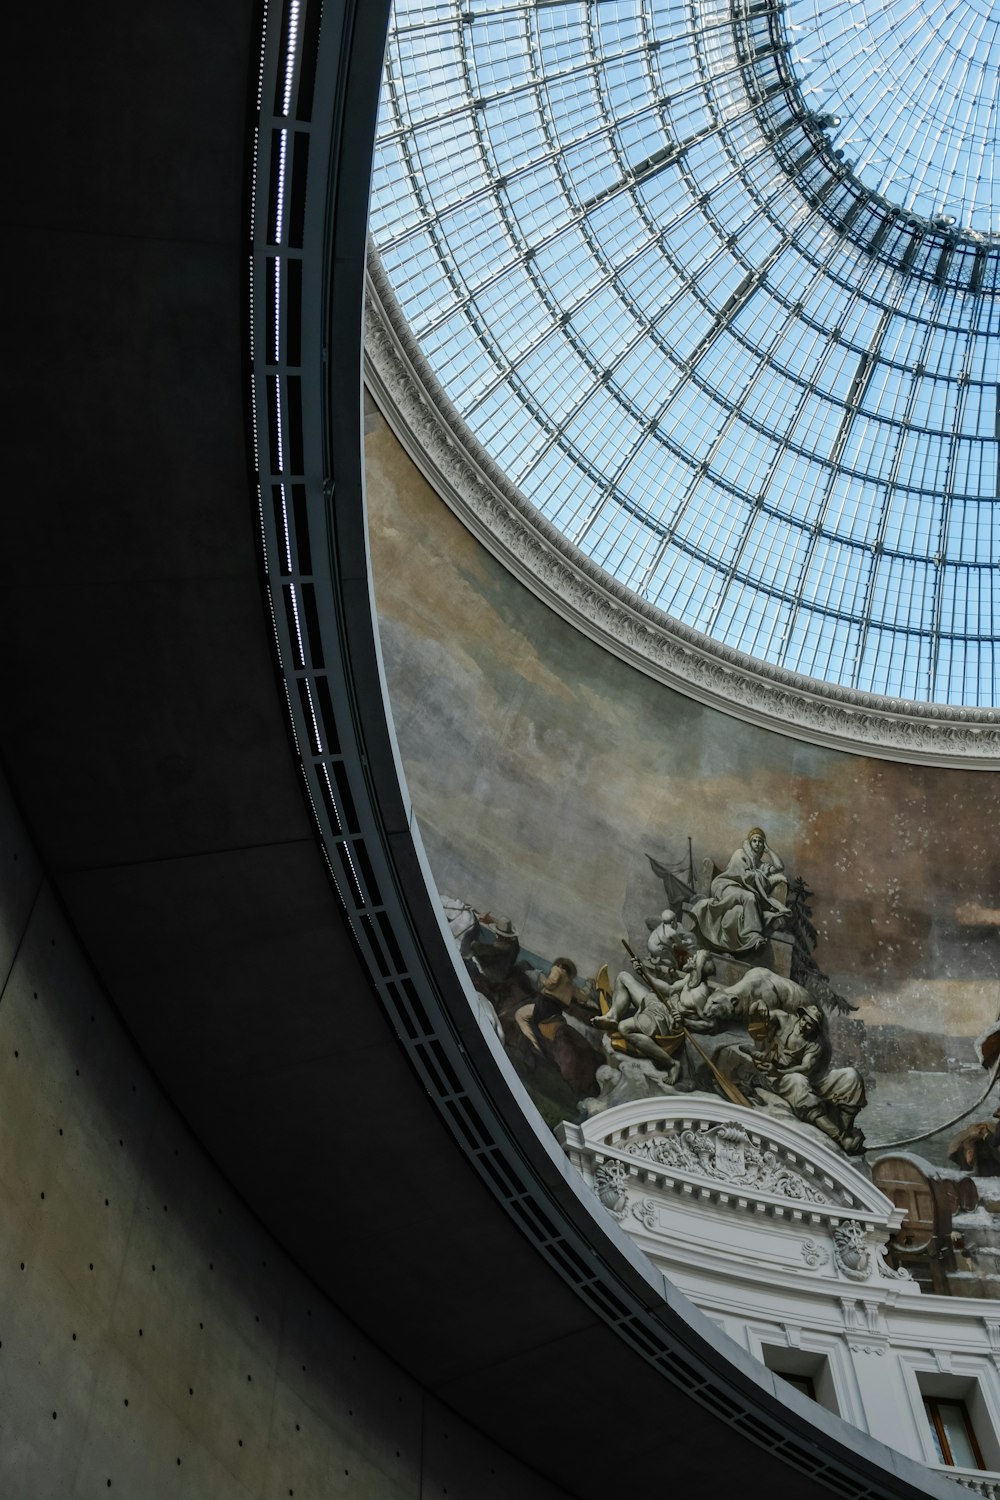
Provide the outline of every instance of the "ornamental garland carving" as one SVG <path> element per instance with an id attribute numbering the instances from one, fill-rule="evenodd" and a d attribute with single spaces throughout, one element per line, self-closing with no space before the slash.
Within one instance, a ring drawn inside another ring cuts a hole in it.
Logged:
<path id="1" fill-rule="evenodd" d="M 864 1225 L 858 1220 L 844 1220 L 833 1229 L 834 1258 L 837 1269 L 850 1280 L 867 1281 L 872 1271 L 872 1255 L 867 1243 L 867 1233 Z"/>
<path id="2" fill-rule="evenodd" d="M 623 1164 L 613 1160 L 599 1163 L 595 1171 L 595 1193 L 604 1208 L 616 1219 L 624 1217 L 628 1201 L 625 1185 L 627 1181 L 627 1170 Z"/>
<path id="3" fill-rule="evenodd" d="M 830 1253 L 827 1248 L 812 1238 L 806 1238 L 801 1245 L 801 1257 L 809 1269 L 817 1269 L 830 1261 Z"/>
<path id="4" fill-rule="evenodd" d="M 659 1217 L 659 1212 L 656 1202 L 651 1198 L 646 1198 L 632 1204 L 632 1215 L 650 1231 L 656 1228 Z"/>
<path id="5" fill-rule="evenodd" d="M 1000 750 L 1000 714 L 990 710 L 964 709 L 892 699 L 821 682 L 752 659 L 668 618 L 627 590 L 569 543 L 522 495 L 474 439 L 448 401 L 418 349 L 374 249 L 370 245 L 366 297 L 366 366 L 369 379 L 399 436 L 424 474 L 470 529 L 520 580 L 583 632 L 648 675 L 703 702 L 747 720 L 818 743 L 864 751 L 875 756 L 942 765 L 995 766 Z"/>
<path id="6" fill-rule="evenodd" d="M 741 1125 L 735 1123 L 716 1126 L 706 1131 L 686 1130 L 677 1135 L 629 1143 L 627 1153 L 664 1166 L 750 1190 L 769 1193 L 792 1200 L 820 1204 L 830 1204 L 832 1200 L 817 1187 L 782 1162 L 774 1151 L 758 1148 Z"/>

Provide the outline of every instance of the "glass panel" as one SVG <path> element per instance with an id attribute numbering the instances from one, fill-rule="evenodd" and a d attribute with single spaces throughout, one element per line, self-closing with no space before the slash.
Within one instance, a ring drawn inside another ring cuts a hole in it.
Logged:
<path id="1" fill-rule="evenodd" d="M 830 110 L 838 117 L 831 136 L 867 187 L 929 217 L 945 214 L 976 231 L 996 230 L 1000 166 L 995 149 L 995 119 L 1000 39 L 992 5 L 980 0 L 944 11 L 931 0 L 865 0 L 849 4 L 818 0 L 789 0 L 794 64 L 808 73 L 810 101 L 819 112 Z"/>
<path id="2" fill-rule="evenodd" d="M 935 1402 L 925 1398 L 924 1404 L 935 1452 L 939 1463 L 944 1464 L 951 1464 L 950 1455 L 946 1452 L 943 1440 L 943 1433 L 939 1428 Z"/>
<path id="3" fill-rule="evenodd" d="M 725 7 L 725 23 L 705 25 L 705 9 L 662 0 L 610 5 L 600 0 L 494 0 L 477 10 L 458 0 L 399 2 L 388 44 L 370 226 L 394 293 L 427 362 L 459 416 L 522 491 L 579 548 L 652 604 L 752 655 L 858 689 L 988 707 L 997 702 L 1000 564 L 1000 417 L 1000 158 L 992 147 L 1000 95 L 1000 27 L 987 0 L 944 12 L 930 0 L 789 0 L 786 6 Z M 763 71 L 748 89 L 746 56 L 758 71 L 789 48 L 796 84 Z M 907 221 L 868 190 L 921 219 Z"/>
<path id="4" fill-rule="evenodd" d="M 812 1380 L 808 1376 L 790 1374 L 780 1371 L 774 1371 L 781 1379 L 811 1399 L 816 1400 L 815 1388 Z"/>
<path id="5" fill-rule="evenodd" d="M 970 1436 L 969 1423 L 964 1403 L 939 1400 L 936 1404 L 951 1456 L 951 1462 L 954 1466 L 962 1468 L 979 1468 L 979 1463 Z"/>

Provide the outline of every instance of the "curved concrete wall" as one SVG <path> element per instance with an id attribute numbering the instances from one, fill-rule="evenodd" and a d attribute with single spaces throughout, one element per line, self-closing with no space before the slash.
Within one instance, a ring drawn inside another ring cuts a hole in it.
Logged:
<path id="1" fill-rule="evenodd" d="M 252 1497 L 329 1500 L 333 1497 L 521 1496 L 549 1500 L 561 1495 L 442 1406 L 378 1350 L 294 1265 L 238 1198 L 178 1117 L 139 1057 L 86 960 L 4 791 L 0 797 L 0 968 L 4 977 L 0 1006 L 0 1493 L 23 1500 L 67 1500 L 115 1493 L 140 1500 L 247 1500 Z M 328 1189 L 346 1219 L 351 1213 L 351 1159 L 347 1153 Z"/>

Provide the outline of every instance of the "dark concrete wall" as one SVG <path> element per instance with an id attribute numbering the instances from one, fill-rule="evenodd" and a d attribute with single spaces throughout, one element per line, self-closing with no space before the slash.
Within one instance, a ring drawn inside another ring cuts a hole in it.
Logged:
<path id="1" fill-rule="evenodd" d="M 315 1282 L 360 1315 L 380 1345 L 408 1346 L 407 1309 L 426 1306 L 408 1280 L 401 1246 L 425 1193 L 410 1155 L 411 1197 L 392 1200 L 359 1162 L 349 1122 L 375 1075 L 386 1094 L 381 1126 L 420 1160 L 441 1133 L 373 1001 L 317 849 L 276 684 L 256 550 L 245 416 L 243 200 L 254 7 L 232 1 L 139 7 L 114 0 L 97 14 L 67 4 L 18 11 L 7 32 L 15 69 L 8 106 L 28 126 L 5 171 L 3 267 L 8 358 L 3 374 L 9 466 L 0 579 L 0 747 L 39 858 L 4 803 L 0 892 L 5 986 L 0 1004 L 0 1490 L 12 1500 L 124 1493 L 132 1497 L 382 1495 L 552 1493 L 479 1437 L 355 1330 Z M 416 1365 L 451 1374 L 463 1338 L 454 1326 L 436 1348 L 410 1339 Z M 244 1206 L 228 1179 L 281 1236 L 285 1254 Z M 359 1178 L 378 1207 L 373 1223 L 358 1202 Z M 471 1177 L 458 1156 L 439 1184 Z M 349 1065 L 341 1040 L 352 1014 Z M 472 1278 L 455 1271 L 456 1297 Z"/>
<path id="2" fill-rule="evenodd" d="M 138 1500 L 330 1500 L 334 1497 L 437 1497 L 555 1499 L 557 1494 L 435 1400 L 380 1352 L 289 1260 L 208 1160 L 138 1057 L 77 943 L 4 790 L 0 796 L 0 1429 L 0 1493 L 12 1500 L 77 1500 L 112 1493 Z M 352 1214 L 352 1180 L 367 1169 L 354 1151 L 345 1149 L 324 1187 L 345 1222 Z"/>

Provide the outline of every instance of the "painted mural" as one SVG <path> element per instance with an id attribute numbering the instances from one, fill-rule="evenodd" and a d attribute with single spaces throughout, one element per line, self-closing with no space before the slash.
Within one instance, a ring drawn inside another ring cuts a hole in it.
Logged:
<path id="1" fill-rule="evenodd" d="M 705 1091 L 796 1122 L 869 1168 L 878 1184 L 908 1212 L 893 1253 L 928 1289 L 978 1296 L 1000 1296 L 1000 1089 L 996 1083 L 1000 1003 L 1000 775 L 897 765 L 813 746 L 750 726 L 674 693 L 618 661 L 550 612 L 480 547 L 421 480 L 379 417 L 372 417 L 366 442 L 373 562 L 384 658 L 399 741 L 422 834 L 462 960 L 516 1070 L 546 1122 L 578 1120 L 630 1099 Z"/>

